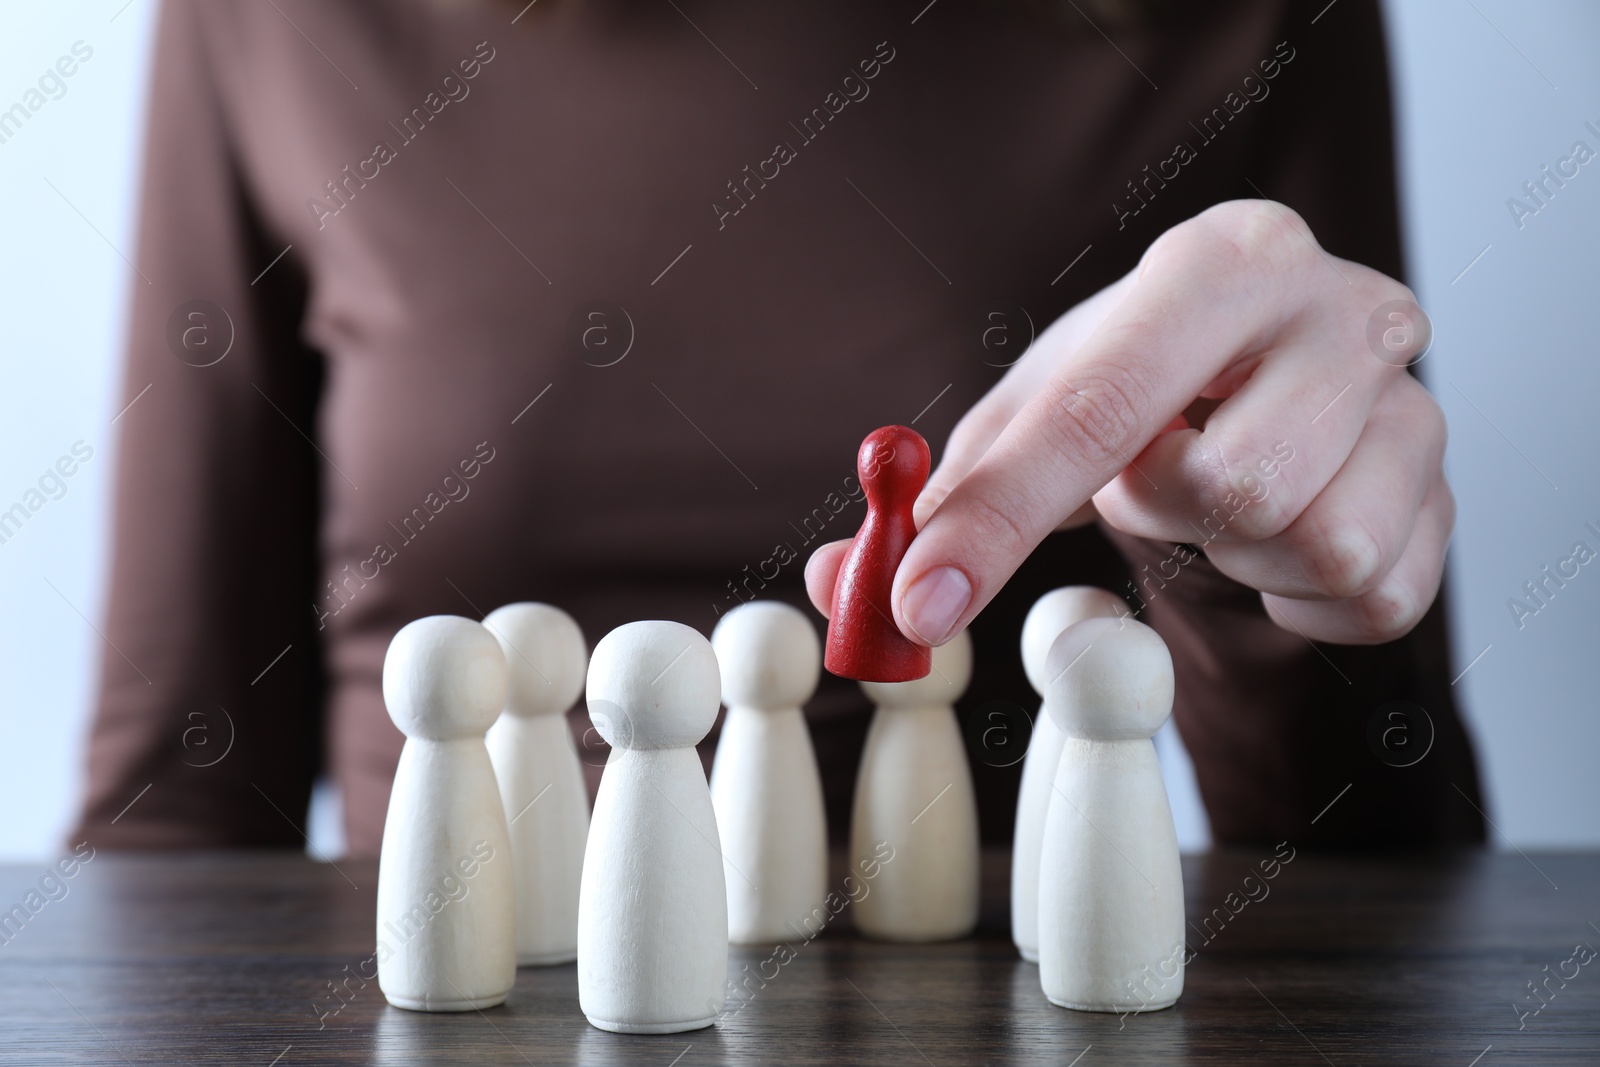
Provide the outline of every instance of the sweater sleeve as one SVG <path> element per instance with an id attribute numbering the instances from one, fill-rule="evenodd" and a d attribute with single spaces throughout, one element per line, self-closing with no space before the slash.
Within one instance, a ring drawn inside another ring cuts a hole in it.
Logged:
<path id="1" fill-rule="evenodd" d="M 208 53 L 206 22 L 220 9 L 194 0 L 168 0 L 160 16 L 149 101 L 137 256 L 124 365 L 111 572 L 97 702 L 88 749 L 87 794 L 76 835 L 105 848 L 299 844 L 311 782 L 320 761 L 320 665 L 312 611 L 319 456 L 312 445 L 321 362 L 299 339 L 306 287 L 293 250 L 274 263 L 287 241 L 268 232 L 253 211 Z"/>
<path id="2" fill-rule="evenodd" d="M 1139 617 L 1160 631 L 1172 651 L 1177 678 L 1176 722 L 1195 765 L 1197 779 L 1218 843 L 1297 843 L 1360 848 L 1443 845 L 1482 841 L 1484 833 L 1473 753 L 1453 698 L 1444 595 L 1409 635 L 1378 647 L 1335 646 L 1314 642 L 1270 622 L 1256 592 L 1228 578 L 1187 546 L 1141 540 L 1107 529 L 1133 570 Z M 1282 39 L 1297 52 L 1293 70 L 1275 82 L 1276 107 L 1270 107 L 1241 196 L 1265 195 L 1298 210 L 1328 251 L 1403 278 L 1396 193 L 1390 94 L 1382 22 L 1375 0 L 1347 1 L 1311 20 L 1320 5 L 1287 4 Z"/>

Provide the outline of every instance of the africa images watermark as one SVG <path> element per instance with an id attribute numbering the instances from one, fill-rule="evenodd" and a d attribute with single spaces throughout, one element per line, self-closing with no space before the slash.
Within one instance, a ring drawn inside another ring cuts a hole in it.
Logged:
<path id="1" fill-rule="evenodd" d="M 23 928 L 49 904 L 65 899 L 70 889 L 67 882 L 78 874 L 82 867 L 92 861 L 96 853 L 94 848 L 85 841 L 75 846 L 71 855 L 62 858 L 39 878 L 35 887 L 30 887 L 20 902 L 12 905 L 9 910 L 0 915 L 0 946 L 9 945 L 20 933 Z"/>
<path id="2" fill-rule="evenodd" d="M 1537 1003 L 1536 1007 L 1522 1008 L 1514 1001 L 1510 1004 L 1518 1019 L 1518 1031 L 1526 1028 L 1528 1018 L 1538 1015 L 1556 999 L 1558 989 L 1551 989 L 1551 982 L 1555 981 L 1561 989 L 1565 989 L 1568 982 L 1577 978 L 1583 968 L 1596 957 L 1596 950 L 1588 942 L 1578 942 L 1568 958 L 1557 963 L 1555 972 L 1548 963 L 1542 969 L 1542 978 L 1537 981 L 1530 979 L 1526 984 L 1529 993 L 1523 995 L 1523 1001 Z M 1572 967 L 1570 974 L 1564 969 L 1568 966 Z M 1591 924 L 1591 928 L 1600 931 Z"/>
<path id="3" fill-rule="evenodd" d="M 477 444 L 471 457 L 458 461 L 459 477 L 454 469 L 442 477 L 438 489 L 429 491 L 421 503 L 402 519 L 399 526 L 389 521 L 401 548 L 414 541 L 433 520 L 451 503 L 465 501 L 471 490 L 469 483 L 495 458 L 496 452 L 487 440 Z M 399 549 L 387 539 L 376 544 L 372 555 L 356 564 L 353 572 L 350 564 L 345 564 L 337 585 L 332 579 L 326 581 L 328 592 L 323 598 L 330 606 L 311 605 L 320 630 L 325 628 L 327 619 L 338 614 L 355 599 L 368 582 L 379 577 L 382 568 L 399 557 Z"/>
<path id="4" fill-rule="evenodd" d="M 0 145 L 6 144 L 20 132 L 22 127 L 51 100 L 60 100 L 68 91 L 67 79 L 78 73 L 81 64 L 86 64 L 94 55 L 94 48 L 81 39 L 71 44 L 70 55 L 61 55 L 54 65 L 45 69 L 38 78 L 35 86 L 25 90 L 18 102 L 0 112 Z"/>
<path id="5" fill-rule="evenodd" d="M 800 125 L 789 124 L 799 136 L 801 148 L 811 143 L 851 102 L 863 102 L 871 92 L 869 84 L 897 54 L 886 40 L 876 45 L 873 57 L 859 61 L 856 68 L 859 74 L 851 73 L 843 78 L 839 89 L 828 92 L 820 105 L 800 120 Z M 726 182 L 730 194 L 711 204 L 720 231 L 726 229 L 727 220 L 740 214 L 755 198 L 757 191 L 778 178 L 784 167 L 798 158 L 799 150 L 787 139 L 775 145 L 770 156 L 757 163 L 754 172 L 748 163 L 743 168 L 743 178 Z"/>
<path id="6" fill-rule="evenodd" d="M 1596 550 L 1579 538 L 1572 545 L 1568 554 L 1541 568 L 1538 576 L 1525 582 L 1522 589 L 1525 600 L 1518 597 L 1508 598 L 1506 604 L 1518 631 L 1523 630 L 1530 619 L 1542 612 L 1569 583 L 1580 575 L 1581 568 L 1596 557 Z M 1591 520 L 1583 526 L 1587 532 L 1594 535 L 1600 544 L 1600 528 Z"/>
<path id="7" fill-rule="evenodd" d="M 1273 456 L 1260 458 L 1253 469 L 1262 475 L 1258 479 L 1253 471 L 1247 471 L 1240 479 L 1236 488 L 1226 493 L 1221 503 L 1204 518 L 1198 527 L 1191 520 L 1189 524 L 1201 537 L 1201 541 L 1177 544 L 1173 553 L 1156 564 L 1156 573 L 1151 573 L 1150 565 L 1144 565 L 1142 578 L 1127 580 L 1128 591 L 1139 604 L 1130 614 L 1137 617 L 1169 582 L 1177 578 L 1184 567 L 1198 557 L 1200 550 L 1220 536 L 1229 524 L 1251 504 L 1265 500 L 1271 492 L 1266 481 L 1276 477 L 1282 468 L 1295 458 L 1296 452 L 1287 442 L 1281 441 L 1273 445 Z"/>
<path id="8" fill-rule="evenodd" d="M 884 840 L 875 844 L 873 856 L 858 861 L 853 873 L 845 876 L 842 886 L 843 891 L 830 891 L 821 903 L 802 919 L 800 925 L 789 923 L 798 936 L 799 947 L 792 942 L 782 942 L 774 946 L 772 953 L 757 964 L 753 974 L 749 964 L 744 965 L 741 979 L 729 979 L 725 1006 L 719 1016 L 724 1019 L 738 1014 L 754 999 L 757 993 L 779 977 L 782 967 L 796 959 L 800 950 L 818 935 L 851 903 L 858 903 L 869 895 L 871 882 L 896 855 L 895 849 Z"/>
<path id="9" fill-rule="evenodd" d="M 770 581 L 775 580 L 783 568 L 799 557 L 799 552 L 787 539 L 775 545 L 771 554 L 753 567 L 747 563 L 737 578 L 729 579 L 725 584 L 724 602 L 732 600 L 734 606 L 754 600 Z M 798 526 L 791 520 L 790 525 L 799 535 L 802 548 L 811 544 L 822 535 L 825 528 L 851 504 L 864 502 L 865 490 L 854 476 L 845 476 L 840 490 L 828 491 L 822 503 L 801 519 Z M 719 617 L 731 605 L 725 604 L 712 604 L 712 612 Z"/>
<path id="10" fill-rule="evenodd" d="M 787 540 L 777 542 L 771 554 L 753 568 L 746 563 L 739 577 L 727 581 L 723 602 L 733 600 L 735 606 L 755 599 L 771 580 L 775 580 L 783 568 L 799 557 L 799 551 Z M 838 490 L 827 492 L 821 504 L 800 520 L 800 525 L 788 524 L 800 535 L 801 547 L 808 546 L 821 536 L 827 525 L 851 504 L 864 502 L 866 495 L 865 488 L 856 477 L 847 475 L 842 482 L 843 495 Z M 886 465 L 893 462 L 896 456 L 895 449 L 891 446 L 878 449 L 872 456 L 870 465 L 862 474 L 869 481 Z M 713 603 L 712 614 L 720 616 L 728 606 Z"/>
<path id="11" fill-rule="evenodd" d="M 481 871 L 482 866 L 496 859 L 494 847 L 482 839 L 471 844 L 469 853 L 439 875 L 433 886 L 397 920 L 385 921 L 384 930 L 397 940 L 397 947 L 403 947 L 426 928 L 447 906 L 465 899 L 470 891 L 469 882 Z M 354 973 L 349 964 L 345 965 L 343 978 L 337 982 L 331 980 L 326 983 L 332 1006 L 326 1007 L 313 1000 L 312 1008 L 319 1022 L 319 1030 L 326 1028 L 328 1019 L 339 1014 L 378 974 L 378 966 L 394 955 L 396 949 L 379 935 L 374 953 L 356 964 Z"/>
<path id="12" fill-rule="evenodd" d="M 495 58 L 496 52 L 486 40 L 476 45 L 472 57 L 458 62 L 457 70 L 445 75 L 441 84 L 442 93 L 437 89 L 428 92 L 421 103 L 402 119 L 400 126 L 389 124 L 399 137 L 399 148 L 409 144 L 451 103 L 464 101 L 470 93 L 469 81 L 477 77 L 485 66 Z M 325 181 L 324 188 L 327 199 L 313 197 L 306 199 L 306 206 L 320 231 L 325 228 L 327 219 L 339 215 L 365 186 L 380 175 L 383 167 L 399 158 L 398 148 L 388 140 L 376 141 L 370 156 L 353 165 L 345 164 L 339 176 Z"/>
<path id="13" fill-rule="evenodd" d="M 36 485 L 25 490 L 18 501 L 0 512 L 0 546 L 9 543 L 21 530 L 24 524 L 53 500 L 59 500 L 66 496 L 69 488 L 67 480 L 74 476 L 94 455 L 94 449 L 81 439 L 71 444 L 70 455 L 64 454 L 38 478 Z"/>
<path id="14" fill-rule="evenodd" d="M 1199 949 L 1209 946 L 1227 925 L 1251 904 L 1263 902 L 1271 892 L 1268 884 L 1296 857 L 1296 850 L 1285 841 L 1275 846 L 1274 857 L 1259 861 L 1260 877 L 1253 872 L 1242 879 L 1240 890 L 1228 891 L 1222 903 L 1201 920 L 1201 927 L 1189 926 L 1203 938 L 1198 949 L 1180 941 L 1153 969 L 1146 963 L 1138 975 L 1124 980 L 1125 989 L 1137 1002 L 1130 1000 L 1127 1008 L 1118 1019 L 1124 1026 L 1127 1015 L 1145 1010 L 1168 984 L 1180 977 L 1183 968 L 1192 963 L 1199 953 Z"/>
<path id="15" fill-rule="evenodd" d="M 1231 90 L 1223 99 L 1222 103 L 1201 120 L 1200 126 L 1190 125 L 1199 136 L 1201 149 L 1215 140 L 1232 120 L 1252 102 L 1265 101 L 1271 90 L 1268 84 L 1297 54 L 1285 40 L 1276 45 L 1273 57 L 1261 60 L 1258 65 L 1260 76 L 1253 74 L 1245 76 L 1240 90 Z M 1178 178 L 1182 167 L 1199 157 L 1199 149 L 1186 139 L 1175 145 L 1172 155 L 1158 162 L 1153 173 L 1150 164 L 1145 166 L 1138 184 L 1132 178 L 1126 182 L 1130 194 L 1123 198 L 1124 204 L 1113 204 L 1112 209 L 1118 220 L 1118 230 L 1124 229 L 1128 219 L 1138 215 L 1167 183 Z"/>
<path id="16" fill-rule="evenodd" d="M 1518 230 L 1524 229 L 1528 220 L 1550 205 L 1556 194 L 1581 173 L 1581 168 L 1596 157 L 1596 151 L 1585 140 L 1579 139 L 1574 141 L 1567 155 L 1558 159 L 1553 170 L 1549 164 L 1542 165 L 1539 177 L 1524 182 L 1521 189 L 1526 201 L 1515 196 L 1506 198 L 1506 207 Z M 1594 120 L 1584 122 L 1584 129 L 1600 143 L 1600 129 Z"/>

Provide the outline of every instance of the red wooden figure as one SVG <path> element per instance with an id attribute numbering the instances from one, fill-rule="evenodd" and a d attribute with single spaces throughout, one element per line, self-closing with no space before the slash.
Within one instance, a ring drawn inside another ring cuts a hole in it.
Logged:
<path id="1" fill-rule="evenodd" d="M 865 493 L 867 514 L 838 572 L 832 598 L 824 664 L 835 675 L 864 681 L 899 682 L 924 678 L 931 670 L 931 650 L 904 637 L 893 620 L 890 597 L 894 575 L 916 532 L 912 508 L 929 475 L 931 460 L 928 444 L 916 431 L 897 425 L 880 428 L 866 437 L 858 454 L 858 474 Z"/>

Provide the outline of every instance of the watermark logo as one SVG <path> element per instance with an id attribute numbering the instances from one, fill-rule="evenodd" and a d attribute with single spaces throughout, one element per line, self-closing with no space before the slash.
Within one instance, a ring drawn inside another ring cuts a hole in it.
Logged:
<path id="1" fill-rule="evenodd" d="M 580 758 L 586 764 L 593 767 L 604 767 L 613 748 L 592 724 L 586 729 L 579 742 L 578 747 Z"/>
<path id="2" fill-rule="evenodd" d="M 1369 348 L 1380 361 L 1394 367 L 1408 367 L 1420 361 L 1430 350 L 1433 337 L 1431 321 L 1419 306 L 1408 300 L 1395 300 L 1382 303 L 1369 317 L 1366 333 Z"/>
<path id="3" fill-rule="evenodd" d="M 570 351 L 585 363 L 594 367 L 603 368 L 617 365 L 629 354 L 636 338 L 635 326 L 627 310 L 615 302 L 604 300 L 589 300 L 577 306 L 569 320 L 568 339 Z"/>
<path id="4" fill-rule="evenodd" d="M 601 699 L 588 701 L 587 708 L 592 725 L 585 731 L 579 746 L 581 758 L 591 766 L 605 766 L 614 750 L 627 751 L 631 748 L 634 734 L 631 718 L 624 708 L 612 701 Z"/>
<path id="5" fill-rule="evenodd" d="M 1392 700 L 1377 707 L 1369 718 L 1367 729 L 1367 737 L 1370 749 L 1380 761 L 1392 767 L 1401 768 L 1415 765 L 1428 755 L 1435 738 L 1435 730 L 1428 713 L 1419 705 L 1405 700 Z"/>
<path id="6" fill-rule="evenodd" d="M 179 360 L 193 367 L 208 367 L 220 362 L 230 351 L 235 338 L 235 329 L 230 316 L 222 307 L 211 301 L 198 299 L 188 301 L 176 307 L 167 320 L 166 335 L 169 348 Z"/>
<path id="7" fill-rule="evenodd" d="M 222 761 L 230 752 L 235 739 L 235 727 L 228 712 L 220 704 L 218 708 L 226 725 L 226 741 L 219 743 L 223 735 L 219 732 L 215 738 L 211 735 L 209 713 L 202 711 L 193 711 L 187 714 L 188 725 L 181 736 L 181 744 L 185 751 L 194 755 L 196 759 L 185 757 L 183 762 L 192 767 L 203 768 L 214 766 Z M 218 753 L 212 758 L 213 751 Z"/>
<path id="8" fill-rule="evenodd" d="M 992 699 L 984 702 L 965 719 L 964 731 L 968 747 L 980 761 L 989 766 L 1000 768 L 1012 766 L 1023 760 L 1028 750 L 1033 730 L 1033 720 L 1021 706 L 1003 699 Z"/>
<path id="9" fill-rule="evenodd" d="M 988 312 L 985 317 L 981 341 L 985 354 L 983 361 L 988 366 L 999 368 L 1010 367 L 1020 360 L 1030 349 L 1036 337 L 1036 330 L 1030 314 L 1020 304 Z"/>

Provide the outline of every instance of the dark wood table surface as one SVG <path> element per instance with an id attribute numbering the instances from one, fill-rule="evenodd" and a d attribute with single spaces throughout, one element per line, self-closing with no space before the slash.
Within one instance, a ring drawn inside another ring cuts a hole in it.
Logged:
<path id="1" fill-rule="evenodd" d="M 589 1028 L 578 1008 L 575 966 L 522 970 L 506 1005 L 481 1012 L 422 1015 L 389 1007 L 372 981 L 332 1016 L 329 986 L 369 960 L 374 944 L 375 863 L 341 860 L 336 867 L 281 852 L 127 857 L 101 853 L 69 879 L 47 885 L 53 896 L 0 946 L 0 1060 L 19 1063 L 166 1064 L 613 1064 L 690 1067 L 713 1063 L 890 1064 L 1338 1064 L 1600 1064 L 1600 964 L 1574 948 L 1600 944 L 1600 855 L 1481 853 L 1449 857 L 1341 858 L 1300 853 L 1242 908 L 1242 882 L 1271 852 L 1198 854 L 1183 861 L 1190 922 L 1223 908 L 1228 920 L 1190 931 L 1196 955 L 1175 1009 L 1124 1018 L 1054 1009 L 1040 993 L 1036 967 L 1019 961 L 1007 936 L 1005 854 L 985 855 L 984 922 L 972 939 L 922 946 L 888 945 L 858 939 L 844 913 L 741 1010 L 712 1028 L 682 1035 L 621 1036 Z M 45 872 L 43 865 L 0 867 L 0 907 L 23 902 Z M 765 959 L 772 950 L 734 948 L 730 970 Z M 1528 983 L 1549 991 L 1536 1001 Z"/>

